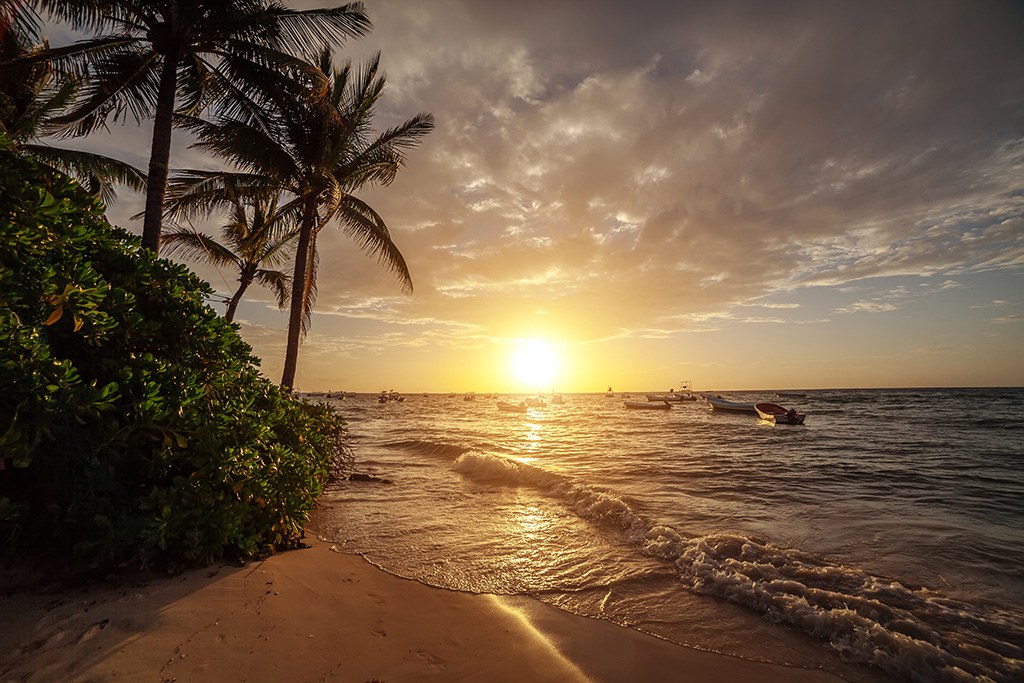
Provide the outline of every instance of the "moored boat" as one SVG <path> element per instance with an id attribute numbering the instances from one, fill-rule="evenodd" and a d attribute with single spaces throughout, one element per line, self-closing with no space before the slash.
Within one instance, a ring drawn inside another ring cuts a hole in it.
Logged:
<path id="1" fill-rule="evenodd" d="M 528 411 L 528 407 L 525 402 L 521 402 L 518 404 L 514 404 L 503 401 L 498 401 L 496 404 L 499 410 L 499 411 L 524 413 Z"/>
<path id="2" fill-rule="evenodd" d="M 775 392 L 775 396 L 782 398 L 806 398 L 806 394 L 802 393 L 784 392 Z"/>
<path id="3" fill-rule="evenodd" d="M 758 414 L 753 403 L 745 403 L 729 401 L 718 396 L 713 396 L 702 394 L 703 398 L 711 405 L 713 409 L 729 412 Z"/>
<path id="4" fill-rule="evenodd" d="M 629 409 L 657 409 L 662 410 L 667 409 L 671 409 L 672 407 L 671 403 L 667 402 L 662 402 L 658 403 L 652 402 L 623 401 L 624 406 Z"/>
<path id="5" fill-rule="evenodd" d="M 806 415 L 797 413 L 795 410 L 788 410 L 782 406 L 773 403 L 763 402 L 755 404 L 755 409 L 758 415 L 763 419 L 772 421 L 778 424 L 804 424 Z"/>

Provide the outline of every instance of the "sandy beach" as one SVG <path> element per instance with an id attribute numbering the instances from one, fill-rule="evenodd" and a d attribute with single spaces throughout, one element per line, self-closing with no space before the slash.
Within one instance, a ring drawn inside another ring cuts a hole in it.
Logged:
<path id="1" fill-rule="evenodd" d="M 355 681 L 471 680 L 476 681 L 723 681 L 834 682 L 843 680 L 833 674 L 748 661 L 684 648 L 605 621 L 575 616 L 529 598 L 453 593 L 389 575 L 357 556 L 338 554 L 326 543 L 310 539 L 309 548 L 283 553 L 242 567 L 226 565 L 121 585 L 12 592 L 0 598 L 0 679 L 7 681 Z"/>

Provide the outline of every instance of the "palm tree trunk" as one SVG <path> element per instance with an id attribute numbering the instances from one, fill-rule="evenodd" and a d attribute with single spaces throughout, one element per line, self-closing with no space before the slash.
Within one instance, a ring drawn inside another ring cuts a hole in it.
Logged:
<path id="1" fill-rule="evenodd" d="M 168 174 L 176 84 L 178 57 L 178 51 L 169 51 L 165 55 L 154 119 L 151 152 L 148 174 L 147 192 L 142 240 L 142 247 L 157 253 L 161 233 L 163 205 Z"/>
<path id="2" fill-rule="evenodd" d="M 229 301 L 227 310 L 225 316 L 226 322 L 232 322 L 237 308 L 244 293 L 252 280 L 247 281 L 243 279 L 241 284 L 234 295 Z"/>
<path id="3" fill-rule="evenodd" d="M 310 196 L 305 199 L 304 212 L 296 251 L 292 286 L 287 344 L 281 387 L 289 393 L 293 387 L 297 366 L 297 360 L 303 313 L 303 308 L 307 284 L 306 277 L 307 262 L 316 209 L 316 196 Z"/>

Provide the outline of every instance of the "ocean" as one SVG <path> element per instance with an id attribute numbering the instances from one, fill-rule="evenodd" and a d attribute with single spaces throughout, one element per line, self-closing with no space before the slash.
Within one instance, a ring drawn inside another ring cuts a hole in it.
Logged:
<path id="1" fill-rule="evenodd" d="M 723 414 L 702 401 L 676 404 L 671 410 L 626 410 L 622 394 L 564 394 L 564 402 L 522 414 L 498 411 L 497 400 L 517 401 L 525 396 L 451 398 L 446 394 L 410 395 L 405 402 L 381 404 L 374 394 L 338 399 L 309 397 L 332 403 L 348 423 L 358 471 L 387 481 L 345 481 L 326 490 L 308 528 L 344 552 L 360 554 L 387 572 L 449 590 L 531 596 L 571 612 L 604 619 L 690 647 L 770 662 L 835 671 L 849 680 L 972 681 L 1024 681 L 1024 389 L 957 389 L 808 390 L 803 398 L 777 398 L 770 392 L 721 392 L 735 401 L 773 401 L 807 414 L 804 426 L 775 425 L 751 415 Z"/>

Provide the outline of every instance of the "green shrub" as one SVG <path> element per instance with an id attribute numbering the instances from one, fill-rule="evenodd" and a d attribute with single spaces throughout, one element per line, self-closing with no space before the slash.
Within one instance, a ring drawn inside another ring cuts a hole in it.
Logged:
<path id="1" fill-rule="evenodd" d="M 78 568 L 103 568 L 128 561 L 173 568 L 262 555 L 297 541 L 308 515 L 343 450 L 343 422 L 332 410 L 288 396 L 257 373 L 258 361 L 233 328 L 203 302 L 213 291 L 185 268 L 140 249 L 137 238 L 106 223 L 102 207 L 66 178 L 46 171 L 13 153 L 5 140 L 0 140 L 0 542 L 6 557 L 35 554 L 68 561 Z"/>

